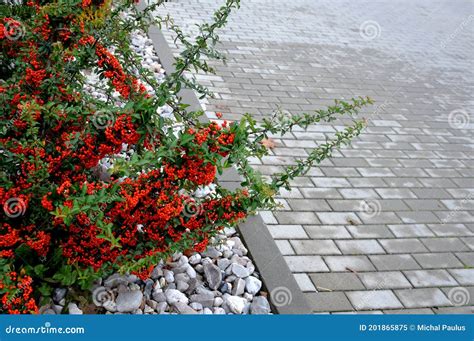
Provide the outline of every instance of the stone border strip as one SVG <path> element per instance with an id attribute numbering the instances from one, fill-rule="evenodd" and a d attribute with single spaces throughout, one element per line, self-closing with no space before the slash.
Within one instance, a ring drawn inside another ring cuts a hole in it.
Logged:
<path id="1" fill-rule="evenodd" d="M 312 312 L 306 298 L 299 287 L 283 257 L 262 219 L 259 215 L 255 215 L 248 218 L 244 223 L 239 225 L 238 229 L 244 242 L 250 253 L 261 275 L 266 287 L 269 292 L 271 297 L 270 301 L 274 309 L 280 314 L 311 314 Z M 175 69 L 174 64 L 174 57 L 168 44 L 163 34 L 159 28 L 155 26 L 151 26 L 148 31 L 148 35 L 151 40 L 156 51 L 165 70 L 172 73 Z M 189 105 L 188 110 L 195 111 L 203 109 L 193 90 L 189 89 L 181 89 L 180 94 L 183 102 Z M 220 178 L 220 182 L 227 188 L 234 188 L 238 187 L 240 183 L 238 174 L 236 170 L 232 168 Z M 140 4 L 138 8 L 144 8 Z"/>

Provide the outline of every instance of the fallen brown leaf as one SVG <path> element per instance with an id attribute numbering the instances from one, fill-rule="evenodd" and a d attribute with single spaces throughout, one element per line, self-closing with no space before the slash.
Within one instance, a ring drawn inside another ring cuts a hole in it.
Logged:
<path id="1" fill-rule="evenodd" d="M 267 148 L 268 149 L 274 148 L 276 145 L 274 141 L 270 138 L 266 139 L 262 139 L 261 144 Z"/>

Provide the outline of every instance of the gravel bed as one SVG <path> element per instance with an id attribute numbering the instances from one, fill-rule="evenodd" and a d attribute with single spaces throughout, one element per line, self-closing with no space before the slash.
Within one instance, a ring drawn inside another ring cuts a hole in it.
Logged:
<path id="1" fill-rule="evenodd" d="M 114 274 L 102 280 L 93 287 L 92 294 L 93 305 L 87 305 L 76 302 L 66 302 L 67 288 L 56 288 L 51 302 L 39 308 L 41 314 L 57 314 L 66 313 L 73 314 L 94 313 L 117 314 L 272 314 L 266 291 L 262 291 L 262 281 L 251 259 L 247 256 L 248 252 L 234 229 L 227 229 L 216 237 L 205 252 L 193 254 L 189 257 L 181 254 L 175 254 L 170 262 L 162 262 L 155 267 L 150 278 L 143 281 L 134 275 L 126 275 Z M 151 39 L 137 32 L 132 39 L 132 47 L 142 57 L 144 66 L 153 72 L 158 82 L 163 82 L 165 73 L 153 48 Z M 86 88 L 97 98 L 105 96 L 101 90 L 107 86 L 95 75 L 88 72 Z M 107 169 L 113 166 L 113 157 L 126 157 L 127 146 L 124 146 L 124 153 L 102 160 L 99 164 L 101 177 L 107 178 Z M 213 186 L 197 189 L 194 195 L 201 198 L 213 192 Z M 157 114 L 172 118 L 172 108 L 165 106 L 158 110 Z"/>
<path id="2" fill-rule="evenodd" d="M 114 274 L 98 282 L 91 291 L 93 304 L 86 307 L 86 312 L 112 314 L 271 314 L 271 309 L 267 297 L 267 293 L 262 290 L 262 281 L 251 259 L 247 256 L 248 252 L 234 229 L 227 229 L 225 234 L 220 234 L 214 241 L 214 246 L 210 246 L 205 252 L 192 254 L 190 258 L 177 252 L 168 262 L 162 262 L 153 269 L 150 278 L 143 281 L 134 275 L 126 275 Z M 67 289 L 58 288 L 54 291 L 52 303 L 41 307 L 40 314 L 59 314 L 66 310 L 69 314 L 84 314 L 77 302 L 69 302 L 66 306 L 66 299 Z"/>

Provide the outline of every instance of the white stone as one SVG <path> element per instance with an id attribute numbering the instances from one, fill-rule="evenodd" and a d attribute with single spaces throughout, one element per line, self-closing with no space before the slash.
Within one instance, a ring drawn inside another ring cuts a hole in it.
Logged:
<path id="1" fill-rule="evenodd" d="M 68 306 L 68 311 L 70 315 L 82 315 L 83 313 L 81 309 L 80 310 L 76 303 L 69 303 Z"/>
<path id="2" fill-rule="evenodd" d="M 174 281 L 174 273 L 172 271 L 166 270 L 164 272 L 164 277 L 167 283 L 173 283 Z"/>
<path id="3" fill-rule="evenodd" d="M 223 308 L 219 307 L 215 307 L 214 310 L 214 314 L 222 314 L 222 315 L 226 314 L 225 310 Z"/>
<path id="4" fill-rule="evenodd" d="M 186 274 L 191 278 L 196 278 L 197 274 L 196 275 L 196 270 L 194 268 L 190 267 L 189 266 L 186 270 Z"/>
<path id="5" fill-rule="evenodd" d="M 239 296 L 243 294 L 245 290 L 246 284 L 245 280 L 241 279 L 242 278 L 237 278 L 234 282 L 233 290 L 232 291 L 232 295 Z"/>
<path id="6" fill-rule="evenodd" d="M 200 263 L 201 259 L 201 255 L 198 253 L 197 253 L 193 255 L 189 258 L 189 263 L 193 265 L 195 265 L 199 263 Z"/>
<path id="7" fill-rule="evenodd" d="M 233 313 L 238 314 L 242 314 L 243 310 L 244 310 L 246 301 L 244 298 L 236 296 L 227 296 L 226 301 L 226 303 L 228 307 Z"/>
<path id="8" fill-rule="evenodd" d="M 119 293 L 116 300 L 117 307 L 117 311 L 120 312 L 132 312 L 140 307 L 142 303 L 143 298 L 143 294 L 141 291 L 137 290 L 136 291 L 132 291 L 124 292 Z"/>
<path id="9" fill-rule="evenodd" d="M 202 304 L 201 304 L 197 302 L 193 302 L 189 305 L 192 309 L 197 310 L 202 310 L 203 308 Z"/>
<path id="10" fill-rule="evenodd" d="M 165 291 L 165 295 L 168 303 L 171 304 L 171 305 L 176 303 L 177 302 L 182 302 L 188 305 L 189 299 L 186 297 L 187 296 L 178 290 L 174 289 L 168 289 Z"/>
<path id="11" fill-rule="evenodd" d="M 211 309 L 210 309 L 206 307 L 205 309 L 204 307 L 203 314 L 209 315 L 214 313 L 213 312 Z"/>
<path id="12" fill-rule="evenodd" d="M 215 298 L 214 299 L 214 304 L 212 304 L 216 307 L 220 307 L 223 303 L 223 299 L 221 297 L 217 297 Z"/>
<path id="13" fill-rule="evenodd" d="M 248 277 L 247 277 L 245 281 L 246 287 L 246 291 L 251 294 L 254 295 L 258 293 L 262 286 L 262 282 L 258 279 L 256 277 L 250 276 Z"/>
<path id="14" fill-rule="evenodd" d="M 248 269 L 241 265 L 236 263 L 233 263 L 232 266 L 232 273 L 234 273 L 237 277 L 241 278 L 245 278 L 246 277 L 250 274 Z"/>

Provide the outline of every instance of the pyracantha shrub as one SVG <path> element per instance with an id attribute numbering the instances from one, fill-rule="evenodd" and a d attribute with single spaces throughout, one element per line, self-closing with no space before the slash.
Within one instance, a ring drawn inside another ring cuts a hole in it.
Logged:
<path id="1" fill-rule="evenodd" d="M 209 95 L 208 91 L 197 83 L 189 70 L 214 71 L 201 57 L 223 57 L 213 48 L 219 39 L 215 31 L 224 25 L 230 12 L 239 6 L 238 0 L 229 0 L 215 12 L 213 22 L 200 25 L 200 34 L 191 42 L 168 17 L 162 18 L 152 13 L 162 0 L 140 9 L 131 1 L 71 0 L 46 1 L 37 0 L 17 5 L 2 5 L 0 21 L 0 104 L 2 119 L 0 124 L 1 204 L 0 239 L 0 313 L 35 313 L 41 297 L 49 297 L 55 285 L 87 290 L 97 278 L 116 271 L 136 273 L 144 279 L 157 262 L 176 252 L 203 251 L 213 237 L 223 228 L 233 226 L 256 210 L 276 208 L 274 196 L 282 186 L 288 189 L 290 181 L 330 155 L 332 150 L 359 134 L 364 125 L 363 120 L 358 121 L 316 148 L 307 159 L 299 161 L 267 181 L 249 166 L 248 159 L 268 154 L 264 141 L 271 134 L 284 134 L 296 126 L 305 128 L 312 124 L 331 121 L 339 114 L 353 115 L 371 100 L 367 98 L 352 99 L 349 103 L 338 101 L 326 109 L 306 114 L 292 115 L 279 112 L 257 123 L 249 114 L 237 122 L 208 122 L 202 119 L 204 112 L 190 112 L 180 100 L 179 93 L 183 86 L 193 89 L 203 96 Z M 175 32 L 185 49 L 175 63 L 176 68 L 159 83 L 130 47 L 130 36 L 139 29 L 145 33 L 150 24 L 166 25 Z M 216 181 L 217 175 L 233 166 L 242 177 L 241 188 L 229 191 Z M 86 77 L 91 74 L 98 75 L 99 82 L 88 85 Z M 160 114 L 164 105 L 172 110 L 172 117 Z"/>

